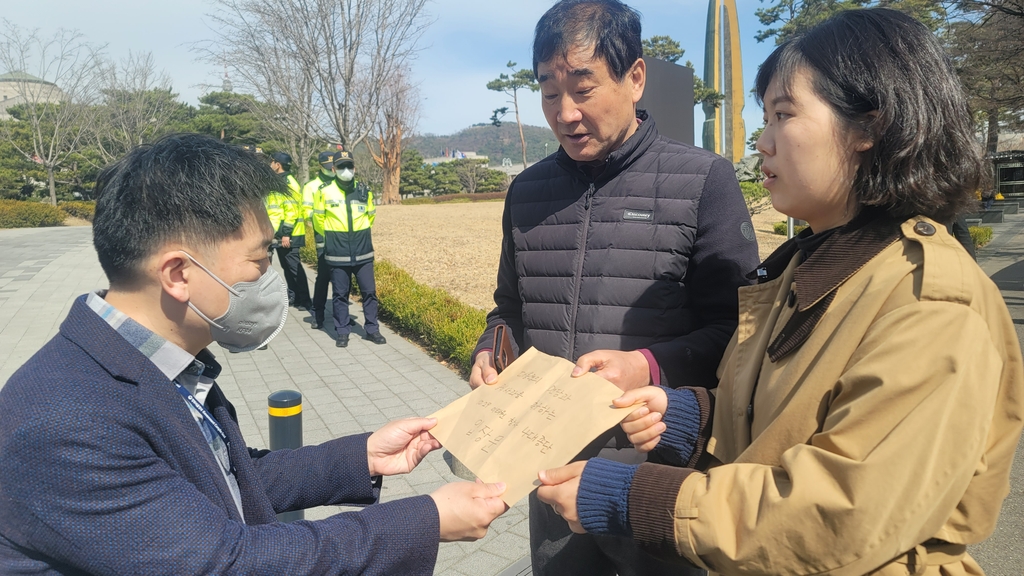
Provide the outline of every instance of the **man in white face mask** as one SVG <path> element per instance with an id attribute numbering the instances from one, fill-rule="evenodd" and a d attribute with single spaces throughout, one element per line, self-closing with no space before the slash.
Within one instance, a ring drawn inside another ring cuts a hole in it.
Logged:
<path id="1" fill-rule="evenodd" d="M 329 270 L 333 287 L 333 315 L 337 336 L 336 345 L 343 348 L 348 346 L 352 322 L 349 313 L 348 297 L 351 287 L 351 276 L 356 276 L 363 304 L 365 339 L 377 344 L 387 343 L 385 337 L 380 333 L 377 318 L 378 303 L 375 288 L 374 267 L 374 253 L 371 230 L 375 217 L 375 209 L 373 195 L 366 185 L 355 178 L 354 159 L 348 151 L 335 152 L 333 165 L 335 174 L 334 180 L 319 187 L 313 198 L 313 222 L 315 234 L 323 239 L 324 247 L 320 260 L 320 269 Z M 314 290 L 313 311 L 315 325 L 322 325 L 326 300 L 326 284 L 318 282 Z"/>
<path id="2" fill-rule="evenodd" d="M 438 443 L 428 433 L 435 420 L 412 418 L 391 423 L 374 433 L 341 438 L 296 450 L 265 451 L 247 448 L 237 423 L 235 410 L 215 381 L 221 369 L 208 347 L 215 341 L 228 351 L 247 352 L 271 341 L 287 321 L 287 288 L 269 264 L 266 251 L 274 235 L 262 199 L 278 183 L 271 169 L 249 152 L 200 135 L 174 135 L 135 150 L 99 175 L 93 234 L 98 257 L 111 288 L 77 298 L 58 334 L 0 388 L 0 556 L 0 573 L 193 574 L 432 574 L 439 541 L 476 539 L 505 508 L 499 498 L 503 486 L 465 483 L 444 485 L 431 495 L 376 505 L 384 476 L 410 472 Z M 319 505 L 375 505 L 315 522 L 277 523 L 275 514 Z"/>
<path id="3" fill-rule="evenodd" d="M 305 217 L 311 220 L 313 225 L 316 251 L 318 258 L 313 296 L 309 310 L 312 316 L 311 328 L 318 330 L 323 328 L 327 290 L 331 281 L 331 270 L 323 258 L 325 245 L 322 227 L 324 216 L 324 211 L 322 207 L 314 209 L 318 201 L 322 189 L 335 184 L 334 159 L 337 151 L 324 151 L 319 154 L 318 159 L 320 170 L 302 187 L 302 207 Z"/>

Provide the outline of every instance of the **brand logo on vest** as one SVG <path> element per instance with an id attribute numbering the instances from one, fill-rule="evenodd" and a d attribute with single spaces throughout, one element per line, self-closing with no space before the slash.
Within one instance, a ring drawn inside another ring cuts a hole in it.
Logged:
<path id="1" fill-rule="evenodd" d="M 653 211 L 649 211 L 629 209 L 625 209 L 623 213 L 623 220 L 640 221 L 648 222 L 653 221 Z"/>

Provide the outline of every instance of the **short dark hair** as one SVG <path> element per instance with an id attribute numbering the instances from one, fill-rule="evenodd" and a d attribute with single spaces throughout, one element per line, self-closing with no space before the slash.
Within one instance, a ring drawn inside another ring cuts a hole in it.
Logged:
<path id="1" fill-rule="evenodd" d="M 101 265 L 112 287 L 135 287 L 141 278 L 141 263 L 167 241 L 180 241 L 199 248 L 212 246 L 237 232 L 243 225 L 247 214 L 259 214 L 266 194 L 278 187 L 278 177 L 267 164 L 245 150 L 199 134 L 173 134 L 165 137 L 153 144 L 137 147 L 123 158 L 102 170 L 97 178 L 96 191 L 97 200 L 93 225 L 93 241 Z"/>
<path id="2" fill-rule="evenodd" d="M 922 24 L 906 14 L 890 9 L 873 8 L 845 11 L 780 45 L 759 68 L 755 84 L 758 102 L 762 103 L 770 81 L 778 79 L 781 90 L 788 94 L 797 71 L 809 71 L 814 92 L 830 106 L 850 133 L 859 133 L 872 140 L 875 146 L 863 153 L 852 191 L 861 206 L 879 206 L 900 219 L 920 214 L 947 223 L 971 205 L 982 174 L 982 163 L 971 112 L 958 78 L 949 59 L 932 33 Z"/>
<path id="3" fill-rule="evenodd" d="M 557 56 L 566 57 L 572 48 L 594 46 L 594 56 L 601 58 L 606 62 L 614 80 L 621 81 L 634 63 L 643 56 L 642 48 L 640 15 L 637 11 L 617 0 L 561 0 L 543 15 L 536 26 L 533 48 L 533 70 L 536 77 L 539 63 L 548 61 Z"/>

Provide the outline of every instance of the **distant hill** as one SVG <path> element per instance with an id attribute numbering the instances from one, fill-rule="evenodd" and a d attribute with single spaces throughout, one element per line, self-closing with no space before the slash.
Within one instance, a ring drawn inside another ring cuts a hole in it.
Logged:
<path id="1" fill-rule="evenodd" d="M 452 135 L 442 136 L 429 134 L 410 137 L 405 145 L 415 149 L 425 158 L 439 157 L 445 149 L 473 152 L 489 157 L 491 165 L 500 165 L 503 158 L 510 158 L 513 163 L 520 164 L 522 155 L 518 127 L 514 122 L 503 122 L 499 128 L 489 124 L 472 126 Z M 552 154 L 559 148 L 557 141 L 549 128 L 524 125 L 523 130 L 527 146 L 527 157 L 530 164 L 545 157 L 545 143 L 547 143 L 547 154 Z"/>

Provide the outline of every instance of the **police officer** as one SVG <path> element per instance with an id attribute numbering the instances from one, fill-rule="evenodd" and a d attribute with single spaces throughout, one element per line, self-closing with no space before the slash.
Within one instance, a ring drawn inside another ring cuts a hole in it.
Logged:
<path id="1" fill-rule="evenodd" d="M 327 291 L 331 278 L 331 272 L 323 257 L 325 246 L 323 232 L 324 212 L 322 208 L 314 210 L 315 198 L 319 196 L 321 188 L 331 185 L 335 177 L 334 162 L 336 151 L 324 151 L 319 154 L 318 159 L 320 170 L 317 175 L 304 185 L 302 192 L 302 202 L 303 212 L 312 223 L 316 245 L 318 260 L 311 311 L 312 317 L 311 328 L 317 330 L 323 328 Z"/>
<path id="2" fill-rule="evenodd" d="M 379 331 L 377 320 L 378 303 L 376 295 L 373 264 L 374 252 L 370 230 L 375 217 L 374 197 L 366 185 L 355 180 L 354 161 L 349 151 L 334 152 L 334 177 L 325 179 L 328 173 L 322 169 L 313 199 L 314 232 L 323 237 L 324 247 L 320 261 L 322 269 L 329 272 L 333 286 L 333 312 L 337 337 L 336 346 L 347 347 L 351 328 L 348 297 L 351 286 L 351 275 L 355 275 L 362 296 L 365 338 L 377 344 L 383 344 L 387 341 Z M 314 320 L 322 325 L 326 296 L 326 285 L 321 289 L 318 281 L 314 294 Z"/>
<path id="3" fill-rule="evenodd" d="M 287 205 L 289 201 L 288 195 L 280 192 L 271 192 L 264 200 L 269 219 L 273 228 L 275 231 L 275 235 L 267 249 L 267 255 L 272 263 L 275 250 L 281 246 L 281 240 L 285 235 L 290 233 L 292 227 L 285 224 L 286 218 Z M 243 146 L 244 150 L 252 152 L 260 159 L 264 160 L 267 158 L 261 153 L 256 153 L 254 147 L 247 146 Z M 291 301 L 293 295 L 289 294 L 289 300 Z"/>
<path id="4" fill-rule="evenodd" d="M 283 178 L 285 192 L 273 192 L 268 198 L 268 214 L 272 199 L 277 199 L 283 208 L 282 221 L 280 225 L 277 250 L 288 288 L 289 303 L 300 310 L 308 310 L 311 306 L 311 302 L 306 274 L 300 258 L 300 249 L 305 246 L 305 224 L 306 216 L 303 206 L 301 186 L 291 173 L 292 157 L 284 152 L 277 152 L 271 155 L 270 167 Z"/>

